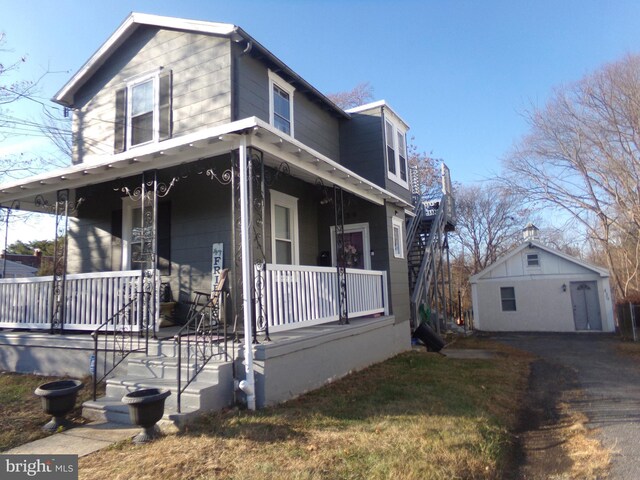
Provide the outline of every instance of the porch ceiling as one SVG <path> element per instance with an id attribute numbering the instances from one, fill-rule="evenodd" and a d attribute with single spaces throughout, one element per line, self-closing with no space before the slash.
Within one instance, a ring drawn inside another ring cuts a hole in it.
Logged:
<path id="1" fill-rule="evenodd" d="M 20 210 L 41 211 L 35 204 L 35 197 L 40 195 L 51 202 L 55 201 L 56 191 L 63 189 L 75 189 L 131 176 L 153 169 L 162 169 L 227 153 L 238 148 L 241 134 L 247 135 L 247 145 L 260 149 L 265 153 L 265 164 L 276 167 L 284 161 L 289 164 L 292 175 L 313 184 L 319 177 L 327 187 L 336 185 L 371 202 L 382 205 L 385 200 L 402 208 L 410 207 L 409 203 L 358 175 L 325 156 L 277 130 L 265 122 L 255 117 L 245 119 L 161 142 L 147 145 L 115 155 L 88 157 L 83 163 L 0 185 L 0 205 L 7 205 L 14 201 L 20 201 Z"/>

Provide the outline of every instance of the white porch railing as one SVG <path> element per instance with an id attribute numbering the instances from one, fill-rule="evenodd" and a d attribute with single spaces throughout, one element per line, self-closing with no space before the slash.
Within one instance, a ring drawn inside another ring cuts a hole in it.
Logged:
<path id="1" fill-rule="evenodd" d="M 74 274 L 67 274 L 65 286 L 65 314 L 63 325 L 64 330 L 93 330 L 128 303 L 140 289 L 140 271 L 129 271 Z M 0 279 L 0 328 L 29 328 L 48 329 L 51 323 L 52 276 L 30 278 Z M 132 321 L 132 329 L 136 330 L 140 324 L 137 311 Z"/>
<path id="2" fill-rule="evenodd" d="M 257 287 L 261 292 L 263 314 L 267 320 L 270 332 L 274 332 L 324 323 L 338 320 L 338 281 L 336 267 L 299 266 L 267 264 L 266 271 L 261 271 L 260 265 L 256 265 Z M 348 317 L 355 318 L 380 313 L 388 314 L 387 275 L 385 271 L 375 271 L 355 269 L 346 269 Z"/>

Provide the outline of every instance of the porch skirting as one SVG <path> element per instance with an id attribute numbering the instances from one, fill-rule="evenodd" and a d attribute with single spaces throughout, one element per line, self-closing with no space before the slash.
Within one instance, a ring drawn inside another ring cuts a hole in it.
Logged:
<path id="1" fill-rule="evenodd" d="M 89 335 L 52 335 L 45 333 L 30 333 L 0 332 L 0 371 L 36 374 L 54 376 L 67 376 L 79 378 L 90 375 L 90 359 L 94 351 L 94 341 Z"/>
<path id="2" fill-rule="evenodd" d="M 397 324 L 394 316 L 384 316 L 377 318 L 353 319 L 349 325 L 330 324 L 299 329 L 272 335 L 272 342 L 254 346 L 254 368 L 256 384 L 256 400 L 258 408 L 280 403 L 327 384 L 348 374 L 389 358 L 410 349 L 410 328 L 408 320 Z"/>

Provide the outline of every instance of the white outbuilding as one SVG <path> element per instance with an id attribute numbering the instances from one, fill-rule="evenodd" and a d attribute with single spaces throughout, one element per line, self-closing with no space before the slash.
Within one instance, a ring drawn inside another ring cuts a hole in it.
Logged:
<path id="1" fill-rule="evenodd" d="M 472 293 L 474 324 L 475 330 L 488 331 L 571 332 L 593 331 L 614 332 L 615 327 L 608 271 L 546 246 L 533 238 L 530 238 L 486 268 L 470 278 Z"/>

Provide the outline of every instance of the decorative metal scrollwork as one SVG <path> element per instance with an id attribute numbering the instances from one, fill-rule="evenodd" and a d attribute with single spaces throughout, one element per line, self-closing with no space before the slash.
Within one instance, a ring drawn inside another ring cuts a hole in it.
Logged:
<path id="1" fill-rule="evenodd" d="M 291 171 L 289 164 L 286 162 L 281 162 L 277 168 L 270 168 L 265 171 L 265 183 L 267 187 L 270 187 L 283 176 L 289 176 Z"/>
<path id="2" fill-rule="evenodd" d="M 334 184 L 334 199 L 335 233 L 337 268 L 338 286 L 338 312 L 340 324 L 349 324 L 348 315 L 347 281 L 346 274 L 345 242 L 344 233 L 344 208 L 343 189 Z"/>

